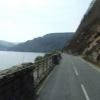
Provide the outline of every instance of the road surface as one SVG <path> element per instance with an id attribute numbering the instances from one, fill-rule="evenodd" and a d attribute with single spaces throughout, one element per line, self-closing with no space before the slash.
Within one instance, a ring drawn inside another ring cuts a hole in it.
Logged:
<path id="1" fill-rule="evenodd" d="M 63 58 L 60 64 L 61 65 L 56 66 L 55 68 L 46 80 L 41 88 L 39 92 L 38 100 L 100 100 L 100 72 L 95 69 L 89 64 L 81 59 L 82 58 L 72 56 L 65 54 L 62 55 Z"/>

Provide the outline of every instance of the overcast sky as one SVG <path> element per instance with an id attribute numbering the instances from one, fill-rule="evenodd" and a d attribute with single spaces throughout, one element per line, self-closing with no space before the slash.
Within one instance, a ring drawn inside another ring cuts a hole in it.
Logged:
<path id="1" fill-rule="evenodd" d="M 20 42 L 35 38 L 36 37 L 42 36 L 45 34 L 55 32 L 75 32 L 81 20 L 89 5 L 92 0 L 0 0 L 0 40 L 4 40 L 14 42 Z"/>

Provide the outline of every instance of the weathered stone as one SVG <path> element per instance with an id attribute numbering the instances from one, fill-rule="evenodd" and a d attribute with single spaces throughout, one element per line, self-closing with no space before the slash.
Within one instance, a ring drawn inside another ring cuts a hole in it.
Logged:
<path id="1" fill-rule="evenodd" d="M 100 10 L 100 0 L 96 0 L 94 1 L 93 1 L 89 8 L 89 9 L 82 20 L 81 23 L 78 28 L 75 35 L 70 43 L 66 48 L 67 51 L 71 50 L 70 51 L 74 54 L 79 54 L 87 56 L 87 58 L 88 58 L 92 61 L 98 63 L 99 63 L 98 57 L 99 59 L 98 55 L 100 55 L 100 12 L 99 14 Z"/>
<path id="2" fill-rule="evenodd" d="M 17 66 L 15 66 L 9 69 L 5 70 L 1 72 L 0 73 L 0 100 L 35 100 L 35 93 L 34 84 L 33 71 L 34 67 L 32 63 L 31 64 L 29 63 L 25 64 L 24 64 Z"/>
<path id="3" fill-rule="evenodd" d="M 56 60 L 59 60 L 55 62 L 59 62 L 60 60 L 60 55 L 58 54 L 53 56 L 51 56 L 40 61 L 33 64 L 34 63 L 24 63 L 20 65 L 14 66 L 11 68 L 0 72 L 0 100 L 35 100 L 36 98 L 36 89 L 37 91 L 39 87 L 44 80 L 53 69 L 57 63 L 53 62 L 54 59 L 52 59 L 56 56 Z"/>

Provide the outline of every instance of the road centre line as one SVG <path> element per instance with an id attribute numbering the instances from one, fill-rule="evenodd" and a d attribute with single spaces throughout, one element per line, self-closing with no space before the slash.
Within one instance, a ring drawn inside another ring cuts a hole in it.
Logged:
<path id="1" fill-rule="evenodd" d="M 85 88 L 83 84 L 81 84 L 81 87 L 85 96 L 86 100 L 90 100 L 90 99 Z"/>
<path id="2" fill-rule="evenodd" d="M 90 100 L 90 99 L 86 90 L 83 84 L 81 84 L 81 87 L 83 92 L 86 99 L 86 100 Z M 76 67 L 72 61 L 73 68 L 75 72 L 75 73 L 78 77 L 79 74 L 76 68 Z"/>
<path id="3" fill-rule="evenodd" d="M 76 68 L 77 67 L 73 67 L 76 75 L 78 76 L 79 74 Z"/>
<path id="4" fill-rule="evenodd" d="M 73 68 L 77 77 L 79 74 L 73 62 L 72 61 Z"/>

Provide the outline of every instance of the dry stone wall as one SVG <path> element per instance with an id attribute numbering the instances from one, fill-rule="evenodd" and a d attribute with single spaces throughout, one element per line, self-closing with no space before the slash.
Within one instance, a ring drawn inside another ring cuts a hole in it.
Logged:
<path id="1" fill-rule="evenodd" d="M 33 71 L 33 67 L 29 67 L 29 66 L 33 64 L 28 64 L 28 66 L 27 68 L 27 64 L 23 64 L 25 65 L 17 66 L 16 66 L 8 70 L 2 71 L 0 74 L 0 100 L 35 100 L 35 93 L 34 84 L 33 73 L 32 69 Z"/>
<path id="2" fill-rule="evenodd" d="M 39 88 L 42 84 L 42 83 L 44 80 L 54 68 L 57 64 L 59 64 L 61 58 L 61 54 L 60 53 L 58 54 L 54 54 L 47 57 L 45 57 L 42 59 L 38 61 L 35 61 L 35 63 L 25 63 L 17 66 L 13 66 L 12 68 L 5 70 L 1 71 L 0 74 L 0 100 L 36 100 L 36 93 Z"/>

